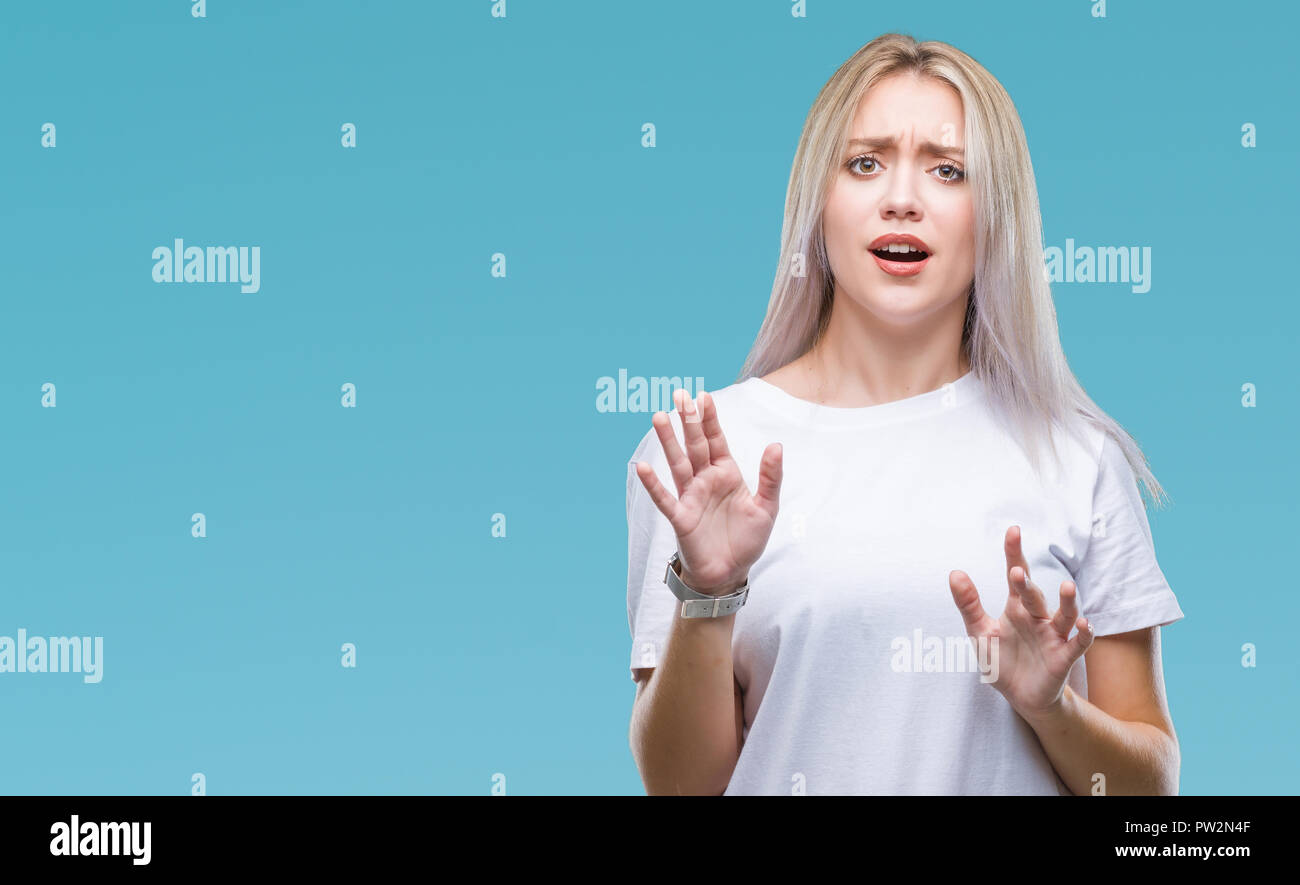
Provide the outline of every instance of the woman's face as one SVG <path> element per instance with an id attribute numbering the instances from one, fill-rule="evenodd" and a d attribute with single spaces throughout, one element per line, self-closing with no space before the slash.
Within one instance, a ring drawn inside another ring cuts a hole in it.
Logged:
<path id="1" fill-rule="evenodd" d="M 836 297 L 846 297 L 887 325 L 904 327 L 945 308 L 964 312 L 964 298 L 974 278 L 974 211 L 970 186 L 965 179 L 964 122 L 961 98 L 950 86 L 906 73 L 882 80 L 867 92 L 857 109 L 850 133 L 850 142 L 833 181 L 822 219 L 827 253 L 836 283 Z M 883 236 L 902 233 L 919 239 L 928 257 L 916 262 L 916 255 L 898 254 L 879 260 L 870 248 Z"/>

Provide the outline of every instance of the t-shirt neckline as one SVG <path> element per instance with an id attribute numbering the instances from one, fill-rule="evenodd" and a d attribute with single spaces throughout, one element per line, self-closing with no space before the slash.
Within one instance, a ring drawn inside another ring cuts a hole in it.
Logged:
<path id="1" fill-rule="evenodd" d="M 945 412 L 976 399 L 983 394 L 983 386 L 972 368 L 964 375 L 933 390 L 889 402 L 859 407 L 840 407 L 823 405 L 799 398 L 757 376 L 752 376 L 740 385 L 757 403 L 803 426 L 842 428 L 873 426 L 914 419 Z"/>

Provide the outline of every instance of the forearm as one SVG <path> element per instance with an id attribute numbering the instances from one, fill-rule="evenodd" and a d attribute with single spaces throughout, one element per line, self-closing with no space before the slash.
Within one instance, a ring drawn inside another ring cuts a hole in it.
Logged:
<path id="1" fill-rule="evenodd" d="M 1057 708 L 1048 713 L 1025 718 L 1037 735 L 1053 767 L 1074 795 L 1088 795 L 1093 791 L 1093 774 L 1105 775 L 1104 790 L 1107 795 L 1177 795 L 1181 756 L 1175 738 L 1151 724 L 1117 719 L 1089 702 L 1067 685 Z"/>
<path id="2" fill-rule="evenodd" d="M 739 753 L 735 714 L 735 696 L 731 646 L 734 614 L 722 617 L 685 619 L 675 614 L 666 647 L 634 707 L 630 733 L 631 749 L 649 795 L 669 794 L 716 795 L 723 793 L 734 769 Z"/>

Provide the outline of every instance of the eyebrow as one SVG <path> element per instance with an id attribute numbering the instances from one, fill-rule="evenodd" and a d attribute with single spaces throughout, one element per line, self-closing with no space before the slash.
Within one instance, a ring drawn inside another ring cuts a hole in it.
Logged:
<path id="1" fill-rule="evenodd" d="M 854 138 L 849 140 L 848 144 L 850 148 L 857 145 L 873 150 L 893 149 L 897 143 L 897 137 L 872 137 L 870 138 Z M 964 150 L 960 147 L 949 145 L 942 145 L 928 140 L 920 144 L 921 151 L 927 154 L 939 156 L 948 154 L 952 154 L 964 157 Z"/>

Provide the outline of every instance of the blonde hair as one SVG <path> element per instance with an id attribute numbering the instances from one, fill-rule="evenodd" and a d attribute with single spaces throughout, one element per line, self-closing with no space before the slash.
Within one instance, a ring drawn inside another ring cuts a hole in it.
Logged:
<path id="1" fill-rule="evenodd" d="M 1068 366 L 1061 344 L 1050 287 L 1044 269 L 1041 214 L 1028 148 L 1020 118 L 1008 93 L 984 67 L 957 48 L 938 41 L 919 42 L 905 34 L 885 34 L 869 42 L 843 63 L 818 94 L 807 116 L 790 173 L 782 228 L 780 258 L 767 312 L 737 382 L 772 372 L 808 352 L 817 342 L 830 320 L 833 286 L 821 223 L 822 209 L 850 137 L 850 127 L 861 99 L 874 84 L 894 74 L 909 73 L 938 80 L 955 90 L 963 101 L 966 166 L 975 208 L 975 268 L 961 344 L 974 372 L 988 390 L 990 402 L 1014 430 L 1036 472 L 1039 468 L 1038 448 L 1045 439 L 1060 463 L 1052 429 L 1059 426 L 1081 439 L 1079 420 L 1088 422 L 1114 439 L 1134 472 L 1159 507 L 1167 498 L 1134 439 L 1088 397 Z"/>

